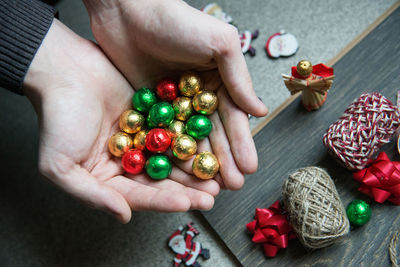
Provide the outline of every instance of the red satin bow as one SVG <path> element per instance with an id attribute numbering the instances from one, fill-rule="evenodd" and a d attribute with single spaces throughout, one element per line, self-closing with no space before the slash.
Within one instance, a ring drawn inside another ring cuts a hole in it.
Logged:
<path id="1" fill-rule="evenodd" d="M 362 182 L 362 185 L 357 189 L 361 192 L 370 196 L 374 198 L 376 202 L 382 203 L 387 200 L 397 205 L 400 205 L 400 162 L 392 162 L 388 157 L 385 152 L 381 152 L 375 160 L 371 163 L 369 167 L 362 170 L 354 173 L 353 176 L 355 180 Z"/>
<path id="2" fill-rule="evenodd" d="M 296 235 L 289 223 L 285 215 L 283 215 L 284 210 L 280 207 L 279 200 L 274 203 L 267 209 L 263 209 L 257 208 L 255 215 L 255 220 L 247 224 L 246 226 L 249 231 L 254 234 L 252 241 L 256 243 L 263 243 L 264 249 L 264 253 L 269 257 L 274 257 L 277 253 L 280 248 L 286 248 L 288 245 L 288 240 L 296 238 Z"/>
<path id="3" fill-rule="evenodd" d="M 325 78 L 333 75 L 333 68 L 327 66 L 321 63 L 313 66 L 312 74 Z M 298 74 L 296 66 L 292 66 L 292 76 L 299 79 L 305 79 L 304 77 Z"/>

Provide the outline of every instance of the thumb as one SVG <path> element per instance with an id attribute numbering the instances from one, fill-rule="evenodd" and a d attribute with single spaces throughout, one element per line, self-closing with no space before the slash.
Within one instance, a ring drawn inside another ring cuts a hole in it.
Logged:
<path id="1" fill-rule="evenodd" d="M 74 163 L 70 163 L 73 164 L 67 171 L 65 168 L 57 168 L 59 172 L 55 175 L 51 175 L 55 173 L 41 163 L 40 171 L 53 182 L 65 191 L 90 206 L 107 212 L 111 214 L 123 223 L 128 223 L 131 218 L 131 210 L 127 202 L 121 194 L 112 188 L 107 186 L 101 181 L 98 180 L 85 169 Z M 64 169 L 66 171 L 59 171 L 60 169 Z"/>

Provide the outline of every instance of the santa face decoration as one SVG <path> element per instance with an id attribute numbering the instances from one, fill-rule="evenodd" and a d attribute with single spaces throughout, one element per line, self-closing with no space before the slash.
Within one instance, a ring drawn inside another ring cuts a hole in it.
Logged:
<path id="1" fill-rule="evenodd" d="M 205 248 L 198 242 L 194 242 L 193 238 L 200 233 L 197 230 L 190 221 L 187 225 L 186 233 L 184 233 L 184 229 L 181 225 L 169 238 L 168 244 L 175 254 L 176 254 L 173 262 L 175 267 L 179 267 L 182 263 L 187 266 L 200 267 L 202 266 L 197 262 L 198 257 L 202 257 L 204 259 L 208 259 L 210 256 L 209 250 Z"/>
<path id="2" fill-rule="evenodd" d="M 273 34 L 274 35 L 270 36 L 266 43 L 266 44 L 265 48 L 269 57 L 273 58 L 277 58 L 281 56 L 286 57 L 290 56 L 296 53 L 299 47 L 298 41 L 294 35 L 289 33 L 284 33 L 286 32 L 282 31 L 281 32 Z"/>
<path id="3" fill-rule="evenodd" d="M 169 243 L 169 245 L 174 252 L 178 254 L 184 254 L 185 252 L 186 244 L 183 236 L 181 235 L 177 235 L 179 236 L 175 236 Z"/>

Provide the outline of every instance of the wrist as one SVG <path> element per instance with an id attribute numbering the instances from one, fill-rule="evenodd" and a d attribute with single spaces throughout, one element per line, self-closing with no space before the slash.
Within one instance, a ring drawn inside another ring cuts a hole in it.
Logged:
<path id="1" fill-rule="evenodd" d="M 118 0 L 82 0 L 88 12 L 91 21 L 96 20 L 96 23 L 104 23 L 110 16 L 120 12 L 120 1 Z"/>
<path id="2" fill-rule="evenodd" d="M 139 15 L 145 11 L 153 7 L 162 5 L 171 0 L 166 1 L 164 0 L 82 0 L 87 10 L 92 24 L 103 25 L 108 23 L 115 18 L 122 17 L 123 13 L 126 12 L 131 15 L 134 14 Z"/>
<path id="3" fill-rule="evenodd" d="M 82 0 L 88 10 L 93 11 L 99 11 L 108 9 L 113 8 L 119 5 L 119 0 Z"/>
<path id="4" fill-rule="evenodd" d="M 82 49 L 82 42 L 88 42 L 75 34 L 60 22 L 56 19 L 54 19 L 43 41 L 33 59 L 30 65 L 24 80 L 23 87 L 24 93 L 32 103 L 37 111 L 40 104 L 45 95 L 55 89 L 63 87 L 65 79 L 68 75 L 68 72 L 72 72 L 76 67 L 74 63 L 74 59 L 77 55 L 73 53 Z"/>

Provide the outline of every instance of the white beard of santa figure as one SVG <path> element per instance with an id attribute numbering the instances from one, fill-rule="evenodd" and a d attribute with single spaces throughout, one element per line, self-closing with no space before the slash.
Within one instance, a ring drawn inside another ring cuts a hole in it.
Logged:
<path id="1" fill-rule="evenodd" d="M 196 261 L 199 256 L 201 256 L 205 259 L 209 259 L 209 250 L 202 247 L 199 242 L 193 242 L 192 240 L 199 232 L 193 227 L 190 222 L 187 226 L 188 228 L 186 232 L 186 237 L 184 237 L 183 231 L 183 227 L 179 227 L 177 231 L 176 231 L 169 237 L 168 244 L 171 249 L 176 253 L 174 260 L 174 266 L 179 266 L 183 262 L 186 266 L 201 267 L 201 265 Z"/>

